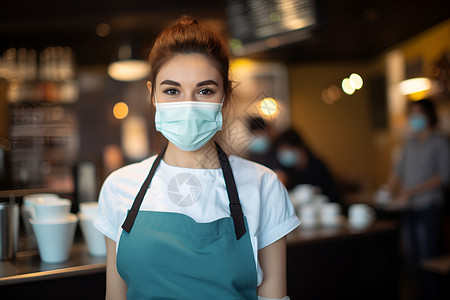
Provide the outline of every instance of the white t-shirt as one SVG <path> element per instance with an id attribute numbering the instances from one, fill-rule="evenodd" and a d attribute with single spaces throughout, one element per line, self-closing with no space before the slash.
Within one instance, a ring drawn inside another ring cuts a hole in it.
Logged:
<path id="1" fill-rule="evenodd" d="M 259 164 L 232 155 L 229 158 L 243 212 L 247 220 L 258 276 L 258 286 L 262 281 L 263 274 L 258 262 L 258 250 L 267 246 L 286 235 L 300 224 L 286 190 L 273 171 Z M 162 159 L 139 210 L 181 213 L 190 217 L 199 223 L 211 222 L 221 218 L 230 216 L 229 202 L 222 170 L 218 169 L 196 169 L 175 167 L 167 164 Z M 123 167 L 110 174 L 104 183 L 100 192 L 98 213 L 94 221 L 94 226 L 106 236 L 117 243 L 122 232 L 122 225 L 130 208 L 156 157 L 153 156 L 140 162 Z"/>

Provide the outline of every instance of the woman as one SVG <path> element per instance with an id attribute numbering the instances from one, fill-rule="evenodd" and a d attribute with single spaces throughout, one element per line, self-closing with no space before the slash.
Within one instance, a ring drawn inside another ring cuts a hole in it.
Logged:
<path id="1" fill-rule="evenodd" d="M 404 147 L 400 161 L 392 173 L 388 185 L 389 190 L 393 195 L 397 192 L 397 205 L 405 208 L 402 229 L 403 249 L 407 265 L 415 276 L 424 283 L 424 292 L 428 294 L 429 299 L 434 299 L 432 295 L 437 293 L 433 282 L 422 273 L 420 265 L 422 260 L 434 257 L 438 254 L 439 235 L 442 222 L 442 211 L 444 202 L 443 189 L 444 185 L 448 184 L 450 175 L 450 151 L 448 141 L 435 130 L 438 121 L 434 104 L 430 99 L 424 99 L 413 103 L 409 107 L 409 124 L 413 134 Z"/>
<path id="2" fill-rule="evenodd" d="M 109 176 L 103 185 L 99 200 L 99 212 L 94 224 L 106 236 L 107 250 L 107 278 L 106 299 L 255 299 L 262 298 L 289 299 L 286 295 L 285 235 L 298 226 L 299 222 L 283 186 L 272 171 L 259 165 L 232 155 L 228 157 L 214 140 L 217 132 L 222 126 L 222 106 L 227 105 L 231 98 L 231 84 L 228 76 L 229 66 L 229 54 L 224 40 L 209 27 L 189 17 L 182 17 L 178 23 L 164 30 L 156 40 L 149 57 L 152 73 L 148 86 L 152 101 L 156 108 L 155 126 L 169 141 L 164 152 L 138 163 L 123 167 Z"/>

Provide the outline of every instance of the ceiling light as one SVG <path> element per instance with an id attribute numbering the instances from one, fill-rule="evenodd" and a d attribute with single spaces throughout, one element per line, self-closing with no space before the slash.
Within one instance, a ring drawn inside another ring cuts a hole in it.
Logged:
<path id="1" fill-rule="evenodd" d="M 423 77 L 419 77 L 415 78 L 404 80 L 399 84 L 399 88 L 402 95 L 408 95 L 420 92 L 422 92 L 430 90 L 431 86 L 431 80 L 427 78 Z"/>
<path id="2" fill-rule="evenodd" d="M 138 59 L 132 57 L 132 50 L 130 45 L 126 44 L 120 47 L 119 52 L 119 60 L 113 62 L 108 66 L 107 71 L 108 75 L 113 79 L 119 81 L 124 81 L 126 82 L 142 80 L 148 76 L 150 72 L 150 67 L 149 63 L 145 60 Z"/>
<path id="3" fill-rule="evenodd" d="M 355 89 L 357 90 L 361 89 L 363 85 L 363 81 L 362 77 L 358 74 L 356 73 L 352 73 L 349 78 L 351 86 Z"/>
<path id="4" fill-rule="evenodd" d="M 344 78 L 341 85 L 342 87 L 342 89 L 346 94 L 351 95 L 355 92 L 355 88 L 352 86 L 349 78 Z"/>
<path id="5" fill-rule="evenodd" d="M 141 80 L 147 77 L 150 71 L 150 66 L 148 62 L 143 60 L 131 59 L 126 60 L 122 60 L 116 61 L 112 63 L 108 66 L 107 71 L 108 75 L 115 80 L 120 81 L 127 81 L 125 82 Z"/>

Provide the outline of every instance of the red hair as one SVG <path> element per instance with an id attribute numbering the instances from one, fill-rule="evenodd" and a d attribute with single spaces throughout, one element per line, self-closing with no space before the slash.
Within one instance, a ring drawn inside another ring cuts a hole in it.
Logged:
<path id="1" fill-rule="evenodd" d="M 232 88 L 229 76 L 229 71 L 230 57 L 228 48 L 224 39 L 211 27 L 205 24 L 200 23 L 197 19 L 184 15 L 173 25 L 162 31 L 156 39 L 149 56 L 149 60 L 151 67 L 150 79 L 152 86 L 151 96 L 153 100 L 154 90 L 155 92 L 155 82 L 156 76 L 163 65 L 169 61 L 174 56 L 180 54 L 200 54 L 204 55 L 210 59 L 214 66 L 220 73 L 223 80 L 225 97 L 227 100 L 231 93 Z"/>

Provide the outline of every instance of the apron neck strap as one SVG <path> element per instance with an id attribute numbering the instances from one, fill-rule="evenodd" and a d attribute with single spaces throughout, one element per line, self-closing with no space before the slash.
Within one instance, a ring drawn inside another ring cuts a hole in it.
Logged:
<path id="1" fill-rule="evenodd" d="M 244 217 L 239 199 L 235 182 L 231 167 L 227 156 L 220 146 L 216 143 L 215 143 L 218 155 L 218 157 L 222 170 L 229 200 L 230 214 L 233 220 L 237 240 L 239 240 L 246 232 Z M 128 212 L 127 216 L 122 226 L 123 230 L 129 233 L 131 230 L 145 195 L 150 185 L 152 179 L 164 155 L 166 148 L 156 158 L 147 177 L 141 187 L 135 199 L 131 208 Z"/>
<path id="2" fill-rule="evenodd" d="M 227 191 L 229 200 L 230 213 L 233 220 L 237 240 L 239 240 L 246 232 L 244 217 L 240 203 L 235 182 L 230 163 L 227 156 L 220 146 L 215 142 L 216 147 L 217 149 L 218 157 L 223 173 Z"/>
<path id="3" fill-rule="evenodd" d="M 128 212 L 127 216 L 122 226 L 123 230 L 129 233 L 130 232 L 136 218 L 138 212 L 147 190 L 149 187 L 152 179 L 160 162 L 164 155 L 166 148 L 159 154 L 154 162 L 148 175 L 140 189 L 135 199 L 131 208 Z"/>

